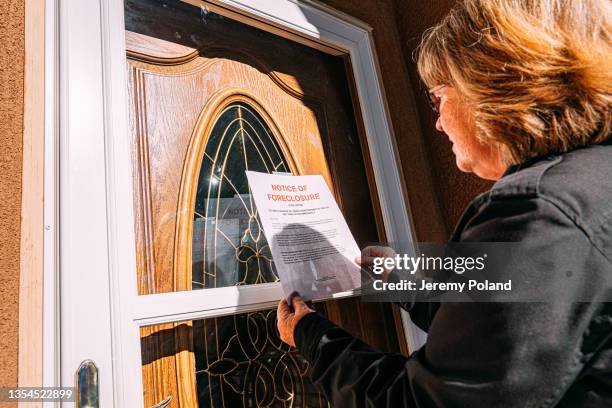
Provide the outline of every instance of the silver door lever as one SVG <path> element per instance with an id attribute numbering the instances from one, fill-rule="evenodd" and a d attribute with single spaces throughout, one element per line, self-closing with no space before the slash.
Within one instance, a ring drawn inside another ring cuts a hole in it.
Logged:
<path id="1" fill-rule="evenodd" d="M 170 394 L 167 398 L 155 405 L 150 408 L 163 408 L 167 407 L 170 403 L 172 399 L 172 397 Z"/>

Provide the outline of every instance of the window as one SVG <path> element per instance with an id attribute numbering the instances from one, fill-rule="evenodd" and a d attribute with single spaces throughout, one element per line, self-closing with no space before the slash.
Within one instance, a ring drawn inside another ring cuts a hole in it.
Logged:
<path id="1" fill-rule="evenodd" d="M 216 120 L 205 148 L 198 182 L 194 215 L 192 250 L 192 289 L 275 282 L 279 280 L 274 268 L 272 258 L 258 218 L 256 209 L 250 196 L 245 170 L 251 170 L 270 173 L 274 171 L 288 172 L 288 165 L 268 126 L 254 108 L 243 102 L 234 102 L 225 108 Z"/>
<path id="2" fill-rule="evenodd" d="M 218 317 L 194 321 L 193 329 L 197 391 L 199 407 L 327 407 L 328 403 L 315 389 L 308 380 L 307 373 L 309 365 L 295 348 L 291 348 L 280 340 L 277 334 L 276 323 L 276 310 L 262 310 L 260 311 L 224 317 Z"/>

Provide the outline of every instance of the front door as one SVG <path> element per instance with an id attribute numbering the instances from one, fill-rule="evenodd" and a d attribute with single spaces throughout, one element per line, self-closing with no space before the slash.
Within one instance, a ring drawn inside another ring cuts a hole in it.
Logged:
<path id="1" fill-rule="evenodd" d="M 193 5 L 177 1 L 127 0 L 125 4 L 126 39 L 131 139 L 134 174 L 134 188 L 137 243 L 138 287 L 140 295 L 173 291 L 208 290 L 231 285 L 257 285 L 279 281 L 249 193 L 245 170 L 322 175 L 335 195 L 358 243 L 379 240 L 377 223 L 363 156 L 363 148 L 354 110 L 345 58 L 331 55 L 266 32 Z M 318 406 L 327 405 L 309 385 L 305 373 L 308 367 L 296 351 L 281 344 L 275 329 L 275 311 L 267 309 L 229 316 L 146 327 L 141 332 L 145 405 L 150 406 L 172 394 L 174 406 L 228 407 L 247 406 Z M 392 311 L 387 305 L 361 303 L 356 297 L 340 301 L 329 301 L 319 306 L 333 321 L 383 351 L 400 351 Z"/>
<path id="2" fill-rule="evenodd" d="M 102 400 L 125 400 L 131 386 L 141 384 L 145 408 L 167 399 L 172 407 L 328 406 L 307 379 L 308 364 L 297 351 L 280 342 L 275 325 L 275 306 L 281 295 L 279 280 L 250 195 L 244 170 L 322 175 L 331 189 L 359 245 L 386 238 L 371 162 L 350 59 L 346 51 L 314 42 L 294 41 L 296 34 L 252 18 L 245 20 L 234 10 L 195 1 L 163 0 L 124 0 L 125 53 L 123 57 L 128 127 L 125 143 L 131 172 L 116 174 L 109 157 L 121 156 L 122 140 L 81 146 L 74 136 L 65 157 L 98 178 L 100 169 L 106 172 L 106 193 L 98 185 L 72 182 L 64 191 L 64 201 L 79 209 L 83 200 L 92 199 L 91 225 L 103 232 L 105 223 L 94 217 L 106 214 L 109 249 L 77 241 L 67 243 L 65 259 L 79 259 L 66 267 L 63 280 L 62 329 L 62 383 L 69 386 L 74 365 L 86 355 L 80 350 L 101 350 L 114 343 L 112 360 L 90 355 L 100 366 Z M 344 328 L 381 351 L 407 351 L 398 313 L 390 305 L 363 303 L 355 296 L 317 303 L 317 309 Z M 74 307 L 77 299 L 104 299 L 103 287 L 110 287 L 110 301 L 97 323 L 85 322 L 90 332 L 105 333 L 99 337 L 76 334 L 85 311 Z M 106 266 L 92 265 L 92 270 L 77 269 L 89 255 L 70 250 L 79 247 L 108 254 L 109 282 L 100 274 Z M 137 380 L 125 374 L 109 391 L 109 364 L 130 367 L 138 360 L 142 369 Z M 87 226 L 73 220 L 89 220 L 84 211 L 63 217 L 72 237 L 88 236 Z M 116 194 L 126 184 L 131 190 L 130 210 L 118 209 L 120 198 L 101 206 L 99 196 Z M 65 101 L 72 104 L 71 120 L 87 129 L 87 118 L 77 119 L 78 106 L 73 104 L 81 89 L 76 89 Z M 115 231 L 134 231 L 133 248 L 118 247 L 111 242 L 131 242 Z M 67 180 L 81 180 L 75 166 L 63 170 Z M 93 276 L 100 278 L 88 294 L 75 290 L 87 286 Z M 115 314 L 128 321 L 118 326 L 104 318 Z M 100 77 L 117 78 L 114 64 Z M 69 44 L 86 44 L 86 38 L 69 37 Z M 132 252 L 135 268 L 112 259 L 130 259 Z M 94 194 L 76 200 L 89 186 Z M 134 289 L 118 285 L 134 279 Z M 121 123 L 114 116 L 103 123 Z M 84 151 L 97 159 L 88 163 Z M 281 0 L 283 7 L 300 7 Z M 98 152 L 108 157 L 99 162 Z M 78 10 L 77 2 L 67 8 Z"/>

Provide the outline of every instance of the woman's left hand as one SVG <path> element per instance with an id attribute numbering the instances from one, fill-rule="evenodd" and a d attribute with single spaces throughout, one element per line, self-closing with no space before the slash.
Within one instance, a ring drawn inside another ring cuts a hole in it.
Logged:
<path id="1" fill-rule="evenodd" d="M 293 347 L 295 347 L 294 334 L 295 329 L 299 321 L 308 314 L 314 312 L 314 310 L 307 306 L 303 299 L 298 295 L 293 295 L 291 299 L 294 312 L 291 312 L 288 304 L 285 298 L 280 300 L 277 310 L 277 325 L 281 340 Z"/>

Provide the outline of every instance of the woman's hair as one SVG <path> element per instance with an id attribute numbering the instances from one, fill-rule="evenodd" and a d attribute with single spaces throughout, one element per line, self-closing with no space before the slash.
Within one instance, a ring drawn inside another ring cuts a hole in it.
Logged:
<path id="1" fill-rule="evenodd" d="M 565 152 L 575 148 L 601 142 L 608 138 L 611 130 L 612 74 L 612 0 L 463 0 L 438 25 L 427 30 L 417 51 L 417 63 L 420 76 L 428 88 L 443 84 L 454 86 L 473 105 L 479 141 L 499 146 L 506 164 L 518 164 L 529 158 L 552 153 Z"/>

